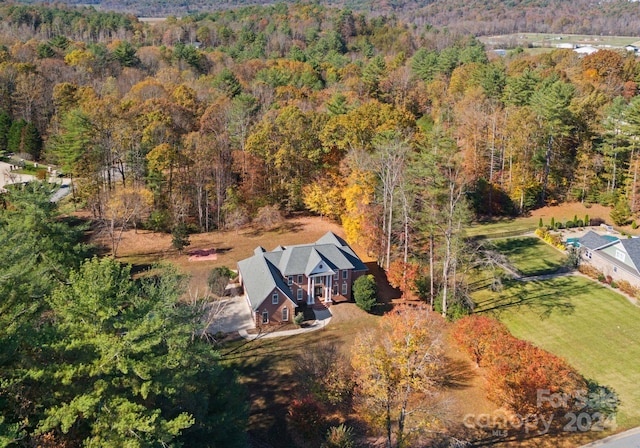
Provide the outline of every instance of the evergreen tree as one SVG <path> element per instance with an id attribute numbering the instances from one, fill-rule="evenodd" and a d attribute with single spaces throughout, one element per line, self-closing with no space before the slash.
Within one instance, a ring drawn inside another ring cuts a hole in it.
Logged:
<path id="1" fill-rule="evenodd" d="M 369 274 L 358 278 L 353 284 L 353 295 L 357 306 L 365 311 L 370 311 L 372 307 L 376 304 L 377 298 L 377 287 L 373 275 Z"/>
<path id="2" fill-rule="evenodd" d="M 30 154 L 33 158 L 33 160 L 39 160 L 40 158 L 43 143 L 40 134 L 35 126 L 31 123 L 27 123 L 27 124 L 22 130 L 22 136 L 21 151 Z"/>
<path id="3" fill-rule="evenodd" d="M 7 136 L 7 151 L 14 153 L 17 153 L 21 151 L 22 137 L 23 137 L 22 132 L 23 128 L 27 125 L 26 121 L 23 119 L 19 119 L 12 123 Z"/>
<path id="4" fill-rule="evenodd" d="M 7 149 L 8 136 L 12 123 L 11 117 L 4 111 L 0 111 L 0 151 L 6 151 Z"/>

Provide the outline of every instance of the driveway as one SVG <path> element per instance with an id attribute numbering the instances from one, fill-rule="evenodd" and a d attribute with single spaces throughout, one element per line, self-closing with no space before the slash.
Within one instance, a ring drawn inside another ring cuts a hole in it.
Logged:
<path id="1" fill-rule="evenodd" d="M 245 296 L 235 296 L 235 297 L 219 301 L 214 303 L 212 311 L 215 315 L 213 321 L 207 329 L 207 333 L 214 334 L 219 332 L 228 333 L 255 328 L 255 324 L 246 300 Z"/>

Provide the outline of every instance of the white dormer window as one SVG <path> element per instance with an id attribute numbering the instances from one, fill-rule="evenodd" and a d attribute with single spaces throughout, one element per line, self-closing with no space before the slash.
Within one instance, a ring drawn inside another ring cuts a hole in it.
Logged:
<path id="1" fill-rule="evenodd" d="M 272 295 L 272 304 L 278 304 L 279 300 L 279 297 L 277 292 Z"/>
<path id="2" fill-rule="evenodd" d="M 625 260 L 625 253 L 619 250 L 616 250 L 615 256 L 616 258 L 617 259 L 624 262 Z"/>

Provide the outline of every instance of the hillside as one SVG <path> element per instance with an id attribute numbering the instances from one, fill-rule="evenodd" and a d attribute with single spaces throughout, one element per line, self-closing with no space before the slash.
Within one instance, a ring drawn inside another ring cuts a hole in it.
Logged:
<path id="1" fill-rule="evenodd" d="M 526 32 L 619 35 L 634 35 L 640 27 L 640 2 L 631 2 L 624 0 L 613 0 L 600 2 L 592 0 L 449 0 L 432 0 L 424 2 L 413 0 L 387 0 L 383 1 L 363 0 L 321 0 L 319 4 L 340 7 L 377 14 L 393 14 L 420 27 L 446 27 L 451 31 L 477 35 L 504 34 L 518 32 Z M 198 0 L 187 2 L 167 0 L 63 0 L 58 3 L 73 5 L 94 5 L 97 9 L 129 13 L 142 17 L 184 16 L 195 13 L 254 5 L 271 5 L 277 2 L 266 0 Z M 17 3 L 37 3 L 31 0 L 24 0 Z M 298 3 L 289 0 L 277 3 Z"/>

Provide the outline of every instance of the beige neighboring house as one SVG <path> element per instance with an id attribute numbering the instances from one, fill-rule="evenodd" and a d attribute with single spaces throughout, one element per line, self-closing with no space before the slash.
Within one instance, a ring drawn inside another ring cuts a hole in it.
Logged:
<path id="1" fill-rule="evenodd" d="M 319 308 L 327 307 L 335 300 L 347 300 L 351 298 L 353 282 L 368 270 L 365 265 L 346 242 L 332 232 L 328 232 L 316 242 L 309 244 L 286 246 L 279 246 L 270 252 L 261 247 L 255 248 L 253 256 L 238 262 L 239 280 L 244 289 L 247 303 L 250 308 L 257 327 L 266 325 L 286 323 L 292 320 L 296 308 L 304 305 Z"/>
<path id="2" fill-rule="evenodd" d="M 604 276 L 610 276 L 615 281 L 623 280 L 627 281 L 636 287 L 640 288 L 640 238 L 630 238 L 616 239 L 600 235 L 593 231 L 589 231 L 582 237 L 578 241 L 580 245 L 582 261 L 587 263 L 600 271 Z"/>

